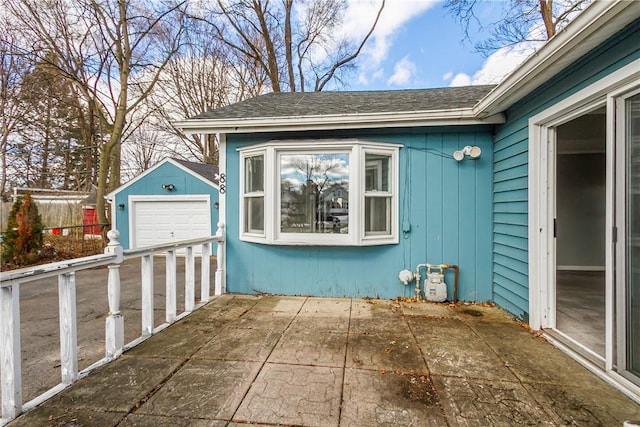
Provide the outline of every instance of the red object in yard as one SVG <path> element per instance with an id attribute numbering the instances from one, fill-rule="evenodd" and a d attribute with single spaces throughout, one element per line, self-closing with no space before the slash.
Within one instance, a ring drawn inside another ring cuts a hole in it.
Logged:
<path id="1" fill-rule="evenodd" d="M 83 235 L 101 235 L 96 209 L 92 207 L 83 207 Z"/>
<path id="2" fill-rule="evenodd" d="M 59 228 L 53 228 L 52 230 L 52 234 L 55 235 L 60 235 L 61 233 L 61 229 Z"/>

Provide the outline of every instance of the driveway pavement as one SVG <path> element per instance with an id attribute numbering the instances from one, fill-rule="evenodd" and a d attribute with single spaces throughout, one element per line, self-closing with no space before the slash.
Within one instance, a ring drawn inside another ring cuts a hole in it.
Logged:
<path id="1" fill-rule="evenodd" d="M 236 426 L 248 425 L 339 426 L 489 426 L 544 425 L 621 426 L 625 420 L 640 419 L 640 406 L 598 379 L 567 356 L 514 321 L 498 308 L 463 304 L 453 307 L 446 305 L 354 299 L 327 299 L 300 297 L 223 295 L 85 378 L 13 422 L 9 426 Z"/>

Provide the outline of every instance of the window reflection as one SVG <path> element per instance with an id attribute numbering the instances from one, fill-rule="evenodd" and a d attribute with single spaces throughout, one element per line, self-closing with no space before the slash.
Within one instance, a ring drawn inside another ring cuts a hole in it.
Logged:
<path id="1" fill-rule="evenodd" d="M 280 154 L 280 161 L 280 216 L 281 220 L 280 229 L 282 233 L 347 233 L 349 224 L 349 153 L 318 153 L 316 154 Z"/>

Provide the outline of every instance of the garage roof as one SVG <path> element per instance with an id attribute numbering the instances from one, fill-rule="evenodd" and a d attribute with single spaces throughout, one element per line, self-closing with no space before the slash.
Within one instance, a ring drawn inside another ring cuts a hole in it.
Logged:
<path id="1" fill-rule="evenodd" d="M 206 164 L 171 158 L 166 158 L 129 181 L 106 195 L 106 199 L 112 199 L 118 193 L 147 176 L 161 166 L 167 163 L 171 163 L 178 168 L 183 170 L 187 173 L 194 175 L 218 190 L 218 166 L 214 165 Z"/>
<path id="2" fill-rule="evenodd" d="M 200 176 L 211 182 L 214 186 L 218 186 L 218 166 L 209 164 L 193 162 L 179 159 L 172 158 L 172 160 L 176 162 Z"/>

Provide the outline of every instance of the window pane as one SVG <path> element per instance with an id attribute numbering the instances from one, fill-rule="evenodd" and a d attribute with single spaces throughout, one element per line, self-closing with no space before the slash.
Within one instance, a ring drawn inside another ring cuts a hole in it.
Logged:
<path id="1" fill-rule="evenodd" d="M 260 192 L 264 192 L 264 156 L 262 155 L 245 158 L 245 193 Z"/>
<path id="2" fill-rule="evenodd" d="M 280 154 L 281 232 L 286 233 L 348 233 L 349 214 L 349 153 L 320 153 L 318 154 Z"/>
<path id="3" fill-rule="evenodd" d="M 252 233 L 264 233 L 264 197 L 247 197 L 245 200 L 245 231 Z"/>
<path id="4" fill-rule="evenodd" d="M 387 235 L 391 233 L 390 220 L 390 197 L 365 197 L 365 235 Z"/>
<path id="5" fill-rule="evenodd" d="M 365 191 L 382 191 L 386 192 L 389 191 L 389 175 L 390 155 L 384 155 L 367 153 L 365 156 L 366 168 L 366 173 L 365 177 L 366 181 L 365 187 Z"/>

